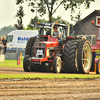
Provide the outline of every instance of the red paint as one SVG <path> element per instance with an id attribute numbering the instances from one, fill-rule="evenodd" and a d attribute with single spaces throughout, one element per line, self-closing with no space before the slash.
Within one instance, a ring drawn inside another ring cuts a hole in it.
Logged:
<path id="1" fill-rule="evenodd" d="M 96 45 L 92 45 L 92 50 L 100 50 L 100 39 L 98 39 L 99 31 L 99 27 L 98 29 L 96 42 Z"/>
<path id="2" fill-rule="evenodd" d="M 67 36 L 66 39 L 76 39 L 76 37 Z"/>
<path id="3" fill-rule="evenodd" d="M 41 62 L 45 62 L 49 60 L 47 59 L 50 57 L 44 57 L 46 58 L 38 59 L 31 59 L 32 62 L 40 62 L 41 65 Z"/>
<path id="4" fill-rule="evenodd" d="M 46 56 L 44 59 L 43 57 L 40 61 L 40 63 L 43 62 L 48 61 L 48 58 Z"/>
<path id="5" fill-rule="evenodd" d="M 48 63 L 53 63 L 53 60 L 48 60 Z"/>
<path id="6" fill-rule="evenodd" d="M 94 24 L 94 21 L 92 21 L 92 24 Z"/>
<path id="7" fill-rule="evenodd" d="M 95 63 L 97 63 L 99 58 L 95 58 Z"/>
<path id="8" fill-rule="evenodd" d="M 21 61 L 20 56 L 17 61 L 17 65 L 21 65 Z"/>
<path id="9" fill-rule="evenodd" d="M 40 59 L 31 59 L 31 61 L 36 62 L 40 62 Z"/>
<path id="10" fill-rule="evenodd" d="M 46 41 L 53 42 L 58 42 L 58 39 L 56 38 L 50 38 Z"/>
<path id="11" fill-rule="evenodd" d="M 36 42 L 39 43 L 45 43 L 46 45 L 46 47 L 58 47 L 59 46 L 59 42 L 49 41 L 45 41 L 41 42 Z"/>
<path id="12" fill-rule="evenodd" d="M 95 50 L 100 50 L 100 39 L 98 39 L 98 35 L 100 34 L 99 31 L 100 28 L 98 28 L 97 37 L 96 41 L 96 45 L 92 45 L 92 52 L 95 52 Z M 95 62 L 96 64 L 99 58 L 95 58 Z"/>

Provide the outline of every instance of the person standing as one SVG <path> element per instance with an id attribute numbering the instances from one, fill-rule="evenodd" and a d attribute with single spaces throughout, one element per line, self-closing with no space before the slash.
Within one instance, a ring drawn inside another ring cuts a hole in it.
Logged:
<path id="1" fill-rule="evenodd" d="M 6 49 L 7 43 L 6 36 L 4 36 L 2 42 L 2 44 L 4 48 L 4 55 L 6 53 Z"/>
<path id="2" fill-rule="evenodd" d="M 2 41 L 2 35 L 0 38 L 0 56 L 3 52 Z"/>
<path id="3" fill-rule="evenodd" d="M 2 35 L 0 38 L 0 47 L 2 43 Z"/>

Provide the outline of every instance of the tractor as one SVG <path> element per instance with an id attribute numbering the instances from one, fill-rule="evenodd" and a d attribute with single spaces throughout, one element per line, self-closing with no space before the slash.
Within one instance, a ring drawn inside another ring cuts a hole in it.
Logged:
<path id="1" fill-rule="evenodd" d="M 86 74 L 90 72 L 92 61 L 92 52 L 91 45 L 89 41 L 84 38 L 86 37 L 71 37 L 70 34 L 70 26 L 66 21 L 62 20 L 58 20 L 52 24 L 47 23 L 43 24 L 39 23 L 37 24 L 41 24 L 43 27 L 44 29 L 44 26 L 48 26 L 51 27 L 51 30 L 47 31 L 45 35 L 44 34 L 44 30 L 43 28 L 41 32 L 40 30 L 38 37 L 31 37 L 28 41 L 26 47 L 25 54 L 23 62 L 23 68 L 25 72 L 29 72 L 31 71 L 38 72 L 36 71 L 43 72 L 51 72 L 58 73 L 62 72 L 67 73 L 82 73 Z M 61 41 L 61 45 L 59 45 L 58 38 L 54 37 L 53 36 L 53 29 L 54 25 L 57 25 L 59 29 L 59 31 L 63 33 L 63 38 Z"/>
<path id="2" fill-rule="evenodd" d="M 92 65 L 90 71 L 95 72 L 97 73 L 95 74 L 100 74 L 100 16 L 96 16 L 96 20 L 91 22 L 93 23 L 92 24 L 93 28 L 98 28 L 97 36 L 96 41 L 96 45 L 92 45 Z"/>
<path id="3" fill-rule="evenodd" d="M 100 74 L 100 16 L 97 16 L 95 20 L 96 21 L 92 21 L 92 27 L 94 28 L 98 28 L 96 40 L 96 45 L 93 45 L 91 46 L 92 50 L 92 63 L 91 67 L 90 72 L 96 72 L 96 74 Z M 92 45 L 92 38 L 96 36 L 95 35 L 77 35 L 77 37 L 81 37 L 82 39 L 83 36 L 88 40 L 89 40 Z"/>

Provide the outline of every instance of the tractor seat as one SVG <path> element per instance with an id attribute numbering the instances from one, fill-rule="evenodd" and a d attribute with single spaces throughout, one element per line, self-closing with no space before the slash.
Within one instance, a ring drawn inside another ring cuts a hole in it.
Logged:
<path id="1" fill-rule="evenodd" d="M 46 34 L 47 35 L 51 35 L 51 31 L 47 31 Z"/>

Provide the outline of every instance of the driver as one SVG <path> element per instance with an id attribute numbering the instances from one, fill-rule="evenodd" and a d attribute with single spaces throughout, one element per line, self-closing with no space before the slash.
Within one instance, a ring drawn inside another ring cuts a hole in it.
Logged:
<path id="1" fill-rule="evenodd" d="M 53 28 L 54 31 L 53 36 L 54 37 L 58 38 L 59 46 L 61 44 L 62 36 L 60 32 L 59 33 L 58 28 L 59 27 L 55 26 Z"/>

